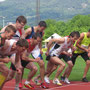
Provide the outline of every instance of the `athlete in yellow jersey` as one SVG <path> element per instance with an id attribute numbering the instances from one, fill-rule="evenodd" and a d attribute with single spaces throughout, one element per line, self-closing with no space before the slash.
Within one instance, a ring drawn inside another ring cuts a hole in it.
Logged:
<path id="1" fill-rule="evenodd" d="M 76 52 L 75 50 L 72 57 L 72 61 L 74 65 L 75 63 L 75 61 L 78 55 L 82 55 L 81 56 L 86 62 L 86 64 L 83 76 L 82 81 L 84 82 L 88 82 L 88 79 L 87 81 L 86 76 L 90 66 L 90 60 L 88 55 L 90 52 L 88 46 L 89 48 L 90 42 L 90 28 L 87 33 L 81 33 L 80 37 L 77 41 L 75 45 L 76 47 Z"/>

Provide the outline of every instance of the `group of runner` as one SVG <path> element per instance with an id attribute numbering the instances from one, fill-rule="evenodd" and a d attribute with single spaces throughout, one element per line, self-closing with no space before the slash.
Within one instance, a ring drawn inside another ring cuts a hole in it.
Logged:
<path id="1" fill-rule="evenodd" d="M 36 73 L 38 69 L 34 62 L 38 63 L 38 64 L 40 68 L 40 75 L 36 76 L 33 81 L 38 85 L 40 85 L 42 88 L 47 89 L 48 87 L 46 83 L 50 83 L 49 78 L 49 77 L 52 73 L 54 71 L 58 68 L 58 69 L 53 80 L 53 83 L 58 85 L 62 85 L 60 82 L 60 80 L 58 78 L 60 74 L 64 69 L 65 67 L 65 63 L 60 59 L 63 58 L 68 65 L 64 73 L 61 77 L 61 80 L 69 84 L 70 84 L 70 81 L 68 79 L 69 76 L 75 63 L 76 59 L 78 55 L 81 55 L 84 60 L 86 61 L 86 65 L 83 76 L 82 81 L 87 82 L 89 81 L 86 79 L 86 75 L 89 69 L 90 65 L 90 30 L 89 28 L 88 32 L 82 33 L 81 34 L 77 31 L 75 31 L 71 32 L 69 36 L 61 37 L 63 38 L 54 39 L 54 38 L 49 41 L 47 48 L 46 56 L 46 60 L 48 61 L 47 65 L 47 69 L 45 71 L 45 64 L 42 55 L 43 54 L 42 49 L 42 39 L 47 25 L 45 21 L 40 21 L 37 26 L 31 27 L 27 29 L 24 32 L 24 26 L 26 25 L 27 21 L 25 17 L 23 16 L 19 16 L 18 18 L 17 16 L 16 23 L 14 24 L 8 25 L 3 28 L 2 29 L 0 32 L 0 74 L 0 90 L 2 90 L 2 89 L 6 82 L 12 80 L 16 72 L 16 79 L 15 90 L 20 90 L 22 87 L 22 81 L 24 72 L 24 68 L 26 68 L 30 70 L 30 71 L 25 82 L 24 81 L 24 86 L 30 89 L 34 89 L 34 85 L 33 87 L 30 82 Z M 5 63 L 9 63 L 7 62 L 11 62 L 10 69 L 7 67 Z M 31 54 L 33 57 L 34 58 L 29 57 Z M 41 81 L 39 83 L 39 77 Z M 51 47 L 52 45 L 53 44 L 53 47 Z M 68 51 L 71 50 L 70 52 Z M 54 42 L 54 44 L 52 43 Z"/>

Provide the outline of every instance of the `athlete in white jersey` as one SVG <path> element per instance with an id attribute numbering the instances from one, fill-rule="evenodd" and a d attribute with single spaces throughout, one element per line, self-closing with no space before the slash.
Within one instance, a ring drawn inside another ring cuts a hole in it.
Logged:
<path id="1" fill-rule="evenodd" d="M 7 26 L 4 32 L 0 33 L 0 49 L 2 49 L 5 44 L 6 40 L 9 39 L 7 40 L 11 39 L 16 32 L 16 30 L 12 25 L 8 25 L 10 26 Z M 7 68 L 5 64 L 3 63 L 7 63 L 11 60 L 7 57 L 4 57 L 0 55 L 0 70 L 1 74 L 0 72 L 0 78 L 3 78 L 1 79 L 0 80 L 0 87 L 1 87 L 3 82 L 5 79 L 7 75 L 6 76 L 7 72 Z M 1 53 L 3 51 L 1 50 L 0 50 Z"/>
<path id="2" fill-rule="evenodd" d="M 62 51 L 66 51 L 70 48 L 67 47 L 70 47 L 72 44 L 72 42 L 67 43 L 69 42 L 67 42 L 68 38 L 69 37 L 65 37 L 64 40 L 65 40 L 64 43 L 60 44 L 57 44 L 57 43 L 51 48 L 50 52 L 50 56 L 56 55 L 54 56 L 59 56 Z"/>
<path id="3" fill-rule="evenodd" d="M 24 39 L 20 39 L 16 42 L 17 41 L 12 39 L 11 40 L 7 40 L 2 48 L 1 48 L 1 50 L 0 50 L 0 56 L 2 56 L 2 57 L 8 57 L 8 56 L 11 57 L 12 54 L 14 54 L 15 52 L 16 55 L 15 58 L 10 58 L 12 63 L 13 62 L 14 65 L 15 65 L 16 69 L 18 71 L 18 73 L 22 73 L 20 72 L 20 68 L 21 68 L 21 62 L 20 62 L 20 57 L 24 51 L 28 48 L 28 43 L 27 40 Z M 6 71 L 6 70 L 4 70 L 4 68 L 3 68 L 3 72 L 7 74 L 5 75 L 7 77 L 9 72 L 9 69 L 8 68 L 5 68 L 5 69 L 7 69 L 7 72 L 4 72 L 4 71 Z M 3 63 L 2 65 L 4 65 Z M 1 67 L 1 65 L 0 66 Z M 1 87 L 2 88 L 2 86 Z M 0 68 L 1 69 L 1 68 Z M 7 75 L 7 76 L 6 75 Z M 0 90 L 1 90 L 1 89 Z"/>
<path id="4" fill-rule="evenodd" d="M 53 81 L 53 83 L 58 85 L 62 85 L 58 79 L 58 77 L 63 70 L 65 66 L 64 62 L 59 58 L 59 56 L 62 52 L 63 53 L 69 56 L 70 55 L 72 55 L 67 52 L 67 51 L 70 47 L 73 51 L 75 48 L 73 46 L 73 42 L 78 38 L 77 34 L 75 31 L 73 32 L 68 36 L 70 37 L 66 37 L 58 39 L 54 39 L 50 40 L 48 44 L 48 48 L 46 53 L 48 62 L 46 74 L 47 73 L 51 72 L 52 68 L 53 70 L 54 65 L 59 65 L 59 67 L 56 73 L 55 77 Z M 54 41 L 55 43 L 55 44 L 51 49 L 50 51 L 50 47 Z"/>
<path id="5" fill-rule="evenodd" d="M 12 48 L 15 42 L 16 43 L 18 41 L 11 39 L 10 40 L 6 40 L 5 44 L 0 50 L 0 55 L 4 56 L 8 56 L 14 53 L 16 53 L 16 50 L 12 50 Z"/>

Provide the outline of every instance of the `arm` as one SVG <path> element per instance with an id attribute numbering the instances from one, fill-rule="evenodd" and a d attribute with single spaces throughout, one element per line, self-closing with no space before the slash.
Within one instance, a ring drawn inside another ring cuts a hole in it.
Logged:
<path id="1" fill-rule="evenodd" d="M 80 49 L 87 52 L 87 49 L 83 47 L 80 45 L 82 40 L 83 40 L 84 36 L 84 34 L 83 32 L 80 36 L 80 37 L 77 41 L 76 46 Z"/>
<path id="2" fill-rule="evenodd" d="M 21 53 L 17 52 L 15 58 L 15 65 L 18 69 L 21 64 L 20 61 L 20 54 Z"/>
<path id="3" fill-rule="evenodd" d="M 46 55 L 49 55 L 49 51 L 51 46 L 53 42 L 60 44 L 64 43 L 65 41 L 65 39 L 64 38 L 61 38 L 57 39 L 51 39 L 49 42 L 47 48 L 48 46 L 47 50 Z"/>
<path id="4" fill-rule="evenodd" d="M 33 62 L 37 62 L 41 59 L 39 58 L 33 59 L 29 57 L 28 57 L 27 53 L 27 49 L 22 55 L 22 57 L 21 55 L 22 60 Z"/>
<path id="5" fill-rule="evenodd" d="M 24 37 L 25 35 L 25 38 L 29 35 L 31 34 L 32 30 L 33 29 L 30 28 L 26 29 L 25 33 Z"/>
<path id="6" fill-rule="evenodd" d="M 5 58 L 0 58 L 0 62 L 9 63 L 7 62 L 11 61 L 11 59 L 7 57 L 3 57 Z"/>
<path id="7" fill-rule="evenodd" d="M 17 73 L 20 74 L 22 73 L 21 68 L 22 68 L 20 56 L 21 54 L 18 52 L 17 51 L 15 58 L 15 65 Z"/>
<path id="8" fill-rule="evenodd" d="M 5 26 L 5 27 L 1 29 L 0 33 L 5 31 L 5 28 L 8 26 Z"/>
<path id="9" fill-rule="evenodd" d="M 25 31 L 23 27 L 22 32 L 21 38 L 25 39 Z"/>
<path id="10" fill-rule="evenodd" d="M 76 49 L 76 47 L 72 45 L 71 44 L 71 49 L 73 53 Z"/>
<path id="11" fill-rule="evenodd" d="M 39 44 L 40 52 L 42 54 L 43 54 L 42 47 L 42 40 Z"/>
<path id="12" fill-rule="evenodd" d="M 42 53 L 43 55 L 42 46 L 42 39 L 39 45 L 41 55 Z M 42 33 L 42 38 L 44 35 L 44 30 Z"/>

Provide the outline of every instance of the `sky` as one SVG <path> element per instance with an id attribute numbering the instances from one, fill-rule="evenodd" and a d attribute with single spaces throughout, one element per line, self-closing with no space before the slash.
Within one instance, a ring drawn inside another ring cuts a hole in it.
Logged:
<path id="1" fill-rule="evenodd" d="M 0 0 L 0 2 L 6 1 L 4 0 Z"/>

